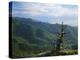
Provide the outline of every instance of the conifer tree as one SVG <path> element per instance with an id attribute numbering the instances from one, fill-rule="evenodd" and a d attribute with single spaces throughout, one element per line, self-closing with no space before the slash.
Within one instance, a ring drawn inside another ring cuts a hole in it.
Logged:
<path id="1" fill-rule="evenodd" d="M 65 32 L 64 34 L 64 27 L 63 22 L 62 22 L 60 30 L 62 30 L 58 33 L 57 34 L 56 48 L 56 55 L 60 55 L 61 48 L 62 50 L 63 48 L 62 44 L 63 46 L 63 40 Z"/>

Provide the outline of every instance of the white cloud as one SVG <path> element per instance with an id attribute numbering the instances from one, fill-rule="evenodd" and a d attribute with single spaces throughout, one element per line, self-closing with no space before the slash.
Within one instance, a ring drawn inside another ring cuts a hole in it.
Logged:
<path id="1" fill-rule="evenodd" d="M 22 6 L 22 8 L 19 8 L 13 9 L 13 15 L 17 15 L 18 16 L 19 15 L 23 17 L 30 17 L 34 18 L 38 20 L 39 19 L 43 21 L 44 20 L 48 21 L 51 23 L 56 23 L 52 20 L 58 20 L 56 19 L 65 20 L 66 21 L 66 25 L 67 24 L 75 25 L 76 23 L 77 18 L 78 14 L 78 9 L 73 6 L 74 7 L 72 7 L 68 5 L 69 6 L 65 5 L 68 7 L 66 7 L 63 5 L 58 5 L 50 4 L 36 3 L 26 3 L 24 4 L 25 3 L 21 4 Z M 20 5 L 20 7 L 21 7 L 21 6 Z M 51 20 L 52 21 L 50 21 L 50 20 Z M 71 21 L 71 22 L 70 23 L 70 21 Z"/>
<path id="2" fill-rule="evenodd" d="M 46 15 L 45 14 L 52 16 L 57 16 L 55 17 L 62 16 L 66 15 L 64 16 L 73 15 L 71 16 L 79 14 L 77 13 L 77 9 L 71 9 L 62 7 L 62 5 L 58 5 L 50 4 L 43 4 L 37 3 L 39 4 L 35 3 L 32 3 L 34 4 L 29 4 L 28 6 L 24 4 L 25 14 L 26 12 L 31 13 L 29 14 L 36 16 L 34 15 L 38 16 L 36 15 L 42 15 L 40 14 L 44 15 L 42 14 Z M 24 11 L 24 10 L 23 9 L 23 11 Z"/>

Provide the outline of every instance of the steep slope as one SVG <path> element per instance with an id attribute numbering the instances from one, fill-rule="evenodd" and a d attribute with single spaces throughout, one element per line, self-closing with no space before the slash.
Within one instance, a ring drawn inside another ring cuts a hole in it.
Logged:
<path id="1" fill-rule="evenodd" d="M 13 46 L 12 44 L 13 48 L 12 46 L 13 50 L 13 56 L 16 57 L 23 57 L 27 56 L 28 57 L 33 56 L 38 53 L 41 52 L 50 50 L 54 49 L 55 45 L 55 40 L 57 39 L 56 34 L 58 32 L 60 32 L 60 26 L 62 25 L 58 24 L 51 24 L 37 21 L 30 18 L 25 18 L 27 19 L 18 17 L 12 17 L 12 27 L 13 33 L 12 37 L 13 35 L 13 41 L 12 39 Z M 73 27 L 65 25 L 64 24 L 65 28 L 65 32 L 67 33 L 64 38 L 64 48 L 67 49 L 77 49 L 77 27 Z"/>

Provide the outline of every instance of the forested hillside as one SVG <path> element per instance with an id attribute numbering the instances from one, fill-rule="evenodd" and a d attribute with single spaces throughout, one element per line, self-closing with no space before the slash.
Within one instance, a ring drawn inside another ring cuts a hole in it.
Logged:
<path id="1" fill-rule="evenodd" d="M 55 42 L 57 39 L 57 35 L 56 37 L 57 32 L 60 32 L 60 29 L 61 25 L 56 23 L 56 24 L 45 23 L 43 22 L 37 21 L 31 18 L 26 18 L 14 17 L 10 17 L 9 17 L 11 21 L 12 19 L 12 56 L 15 57 L 33 57 L 42 52 L 48 51 L 55 50 Z M 65 51 L 66 50 L 77 50 L 78 48 L 78 27 L 74 27 L 66 25 L 64 25 L 65 30 L 66 34 L 63 41 Z"/>

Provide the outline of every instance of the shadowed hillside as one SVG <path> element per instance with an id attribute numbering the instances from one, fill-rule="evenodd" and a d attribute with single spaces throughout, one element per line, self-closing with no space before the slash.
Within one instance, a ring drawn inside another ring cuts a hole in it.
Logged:
<path id="1" fill-rule="evenodd" d="M 13 58 L 20 57 L 34 57 L 39 55 L 40 56 L 51 56 L 55 55 L 55 42 L 57 38 L 56 33 L 59 32 L 60 32 L 60 26 L 62 25 L 58 24 L 54 24 L 46 23 L 34 20 L 35 19 L 27 18 L 13 17 L 9 17 L 11 21 L 12 18 L 12 56 Z M 69 25 L 64 25 L 65 29 L 65 33 L 66 31 L 67 33 L 64 38 L 64 42 L 63 40 L 64 45 L 65 53 L 61 53 L 61 55 L 77 54 L 77 52 L 76 52 L 78 48 L 78 34 L 76 33 L 78 33 L 77 29 L 78 31 L 77 27 L 67 26 Z M 49 53 L 46 53 L 47 52 Z"/>

